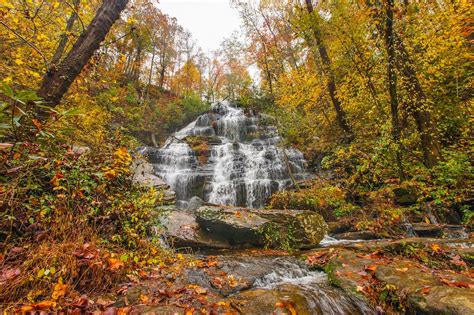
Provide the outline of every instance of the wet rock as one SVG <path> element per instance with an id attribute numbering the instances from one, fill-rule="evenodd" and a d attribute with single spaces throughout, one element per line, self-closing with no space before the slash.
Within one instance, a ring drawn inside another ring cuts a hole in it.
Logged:
<path id="1" fill-rule="evenodd" d="M 432 287 L 442 285 L 441 281 L 432 275 L 432 274 L 422 270 L 419 266 L 413 264 L 413 262 L 408 260 L 397 260 L 396 262 L 388 265 L 379 265 L 375 272 L 375 276 L 380 280 L 386 283 L 394 285 L 399 289 L 411 295 L 416 293 L 426 287 Z"/>
<path id="2" fill-rule="evenodd" d="M 336 222 L 327 222 L 328 226 L 328 230 L 329 234 L 333 235 L 334 234 L 339 234 L 348 232 L 352 229 L 353 225 L 349 222 L 345 221 L 338 221 Z"/>
<path id="3" fill-rule="evenodd" d="M 423 297 L 417 296 L 411 297 L 409 301 L 416 309 L 417 313 L 424 314 L 457 314 L 461 315 L 468 314 L 474 314 L 474 290 L 454 287 L 442 286 L 439 286 L 430 288 L 429 294 Z"/>
<path id="4" fill-rule="evenodd" d="M 371 231 L 358 231 L 356 232 L 348 232 L 344 233 L 334 234 L 333 237 L 339 240 L 373 240 L 381 238 L 375 233 Z"/>
<path id="5" fill-rule="evenodd" d="M 187 271 L 186 277 L 187 281 L 197 284 L 221 295 L 228 296 L 250 288 L 254 285 L 255 281 L 263 277 L 274 269 L 280 267 L 278 258 L 270 256 L 245 256 L 234 255 L 230 256 L 218 256 L 216 265 L 208 269 L 196 268 Z M 281 260 L 288 261 L 293 263 L 298 262 L 295 258 L 289 257 Z"/>
<path id="6" fill-rule="evenodd" d="M 130 315 L 179 315 L 184 314 L 184 309 L 176 306 L 169 305 L 167 306 L 139 306 L 135 307 L 130 311 Z"/>
<path id="7" fill-rule="evenodd" d="M 445 285 L 445 283 L 462 283 L 468 286 L 474 286 L 474 280 L 466 275 L 449 271 L 431 271 L 425 266 L 414 260 L 399 256 L 384 255 L 383 252 L 398 252 L 397 248 L 409 244 L 443 244 L 443 250 L 451 250 L 452 246 L 463 247 L 462 243 L 451 243 L 438 239 L 431 239 L 414 238 L 407 240 L 373 242 L 369 244 L 355 244 L 349 249 L 342 248 L 332 255 L 328 262 L 324 265 L 333 284 L 338 286 L 348 292 L 358 295 L 369 274 L 382 284 L 387 284 L 396 288 L 397 293 L 407 298 L 407 313 L 412 314 L 474 314 L 474 290 L 467 288 L 463 288 Z M 323 250 L 315 250 L 316 254 Z"/>
<path id="8" fill-rule="evenodd" d="M 293 313 L 300 314 L 312 314 L 314 313 L 304 297 L 301 293 L 297 293 L 286 290 L 269 290 L 258 289 L 244 292 L 237 295 L 232 298 L 232 302 L 241 314 L 291 314 L 290 305 L 293 309 Z"/>
<path id="9" fill-rule="evenodd" d="M 443 232 L 442 226 L 438 225 L 422 223 L 414 223 L 413 225 L 412 223 L 413 229 L 417 236 L 422 237 L 438 237 L 442 236 Z"/>
<path id="10" fill-rule="evenodd" d="M 209 248 L 222 249 L 230 248 L 229 243 L 223 239 L 213 235 L 210 235 L 202 231 L 196 222 L 196 219 L 194 215 L 183 211 L 175 211 L 168 214 L 168 216 L 162 220 L 165 231 L 164 233 L 169 243 L 175 247 Z"/>
<path id="11" fill-rule="evenodd" d="M 201 228 L 205 231 L 214 235 L 218 235 L 227 240 L 233 245 L 242 245 L 280 247 L 285 244 L 288 244 L 295 248 L 307 248 L 317 246 L 327 232 L 327 225 L 324 220 L 320 215 L 310 211 L 294 210 L 265 210 L 225 207 L 217 207 L 205 206 L 200 208 L 196 211 L 197 221 Z"/>
<path id="12" fill-rule="evenodd" d="M 188 203 L 187 211 L 195 211 L 199 208 L 204 204 L 204 201 L 199 197 L 195 196 L 193 197 L 192 197 Z"/>
<path id="13" fill-rule="evenodd" d="M 146 187 L 153 187 L 158 190 L 162 190 L 164 193 L 163 201 L 169 204 L 174 202 L 176 198 L 175 192 L 171 190 L 168 184 L 167 184 L 160 178 L 155 175 L 153 165 L 144 159 L 140 158 L 134 160 L 130 168 L 132 172 L 132 179 L 133 183 Z"/>
<path id="14" fill-rule="evenodd" d="M 443 237 L 447 238 L 458 239 L 463 239 L 468 238 L 468 235 L 464 226 L 460 225 L 447 225 L 443 226 Z"/>
<path id="15" fill-rule="evenodd" d="M 164 192 L 163 201 L 168 204 L 174 203 L 176 199 L 176 193 L 170 189 L 166 189 Z"/>

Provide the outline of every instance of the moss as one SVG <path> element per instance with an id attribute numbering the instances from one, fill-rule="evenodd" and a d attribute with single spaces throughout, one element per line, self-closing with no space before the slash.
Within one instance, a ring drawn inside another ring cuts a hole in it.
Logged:
<path id="1" fill-rule="evenodd" d="M 194 152 L 200 164 L 203 165 L 207 164 L 210 153 L 210 148 L 209 144 L 208 139 L 207 137 L 199 136 L 189 136 L 184 139 L 186 143 L 188 143 L 191 148 Z"/>
<path id="2" fill-rule="evenodd" d="M 328 278 L 328 282 L 332 285 L 337 287 L 341 287 L 340 281 L 336 275 L 335 273 L 336 267 L 337 267 L 335 263 L 329 262 L 331 263 L 326 264 L 323 269 L 325 273 L 326 273 Z"/>

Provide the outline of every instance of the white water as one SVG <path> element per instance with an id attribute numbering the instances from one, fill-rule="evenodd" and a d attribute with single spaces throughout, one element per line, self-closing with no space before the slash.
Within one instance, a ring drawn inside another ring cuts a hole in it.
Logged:
<path id="1" fill-rule="evenodd" d="M 210 203 L 258 208 L 262 207 L 272 193 L 284 189 L 292 184 L 288 167 L 296 178 L 301 180 L 305 175 L 305 162 L 302 153 L 293 149 L 285 149 L 279 146 L 280 139 L 274 127 L 262 124 L 260 117 L 256 116 L 245 115 L 242 109 L 235 108 L 226 103 L 221 103 L 213 106 L 212 111 L 199 117 L 168 140 L 163 148 L 149 152 L 150 160 L 154 163 L 157 175 L 167 182 L 176 193 L 179 202 L 185 205 L 191 197 L 198 196 Z M 195 154 L 183 139 L 195 135 L 208 136 L 212 143 L 209 160 L 206 165 L 199 165 Z M 285 161 L 285 153 L 288 159 L 288 165 Z"/>
<path id="2" fill-rule="evenodd" d="M 310 271 L 307 266 L 293 258 L 289 257 L 277 257 L 267 263 L 272 271 L 255 281 L 253 285 L 254 288 L 288 290 L 291 292 L 297 292 L 305 297 L 307 304 L 314 314 L 334 315 L 347 314 L 376 314 L 367 304 L 362 301 L 344 294 L 342 290 L 335 288 L 328 283 L 327 275 L 321 271 Z"/>

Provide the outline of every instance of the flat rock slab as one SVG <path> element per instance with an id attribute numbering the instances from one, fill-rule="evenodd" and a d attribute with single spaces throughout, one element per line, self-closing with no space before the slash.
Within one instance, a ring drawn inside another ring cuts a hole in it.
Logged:
<path id="1" fill-rule="evenodd" d="M 232 304 L 238 309 L 241 314 L 293 314 L 309 315 L 314 313 L 308 304 L 304 296 L 300 293 L 293 292 L 289 290 L 268 290 L 256 289 L 241 293 L 232 297 Z M 283 303 L 288 300 L 287 304 Z"/>

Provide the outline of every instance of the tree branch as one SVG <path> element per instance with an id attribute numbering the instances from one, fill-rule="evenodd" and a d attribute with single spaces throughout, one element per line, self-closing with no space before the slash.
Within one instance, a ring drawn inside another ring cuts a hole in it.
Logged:
<path id="1" fill-rule="evenodd" d="M 3 25 L 3 26 L 14 34 L 29 46 L 39 54 L 42 58 L 44 62 L 47 69 L 48 71 L 49 69 L 49 64 L 45 56 L 44 55 L 34 44 L 30 42 L 17 32 L 0 19 L 0 24 Z"/>

